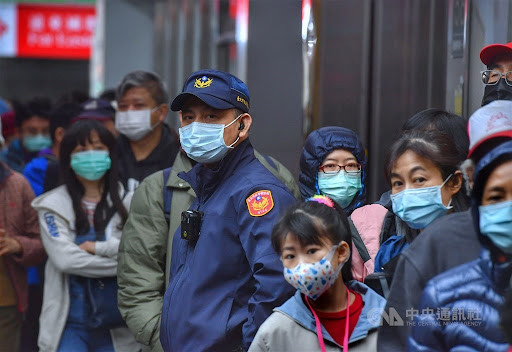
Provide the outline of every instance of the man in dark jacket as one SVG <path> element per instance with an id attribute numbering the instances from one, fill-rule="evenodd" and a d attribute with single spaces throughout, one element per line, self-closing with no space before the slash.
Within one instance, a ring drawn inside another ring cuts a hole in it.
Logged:
<path id="1" fill-rule="evenodd" d="M 133 191 L 144 178 L 158 171 L 171 166 L 179 150 L 179 144 L 176 132 L 164 123 L 168 110 L 168 97 L 160 78 L 154 73 L 143 71 L 133 71 L 124 77 L 117 89 L 117 111 L 115 121 L 115 127 L 120 134 L 118 138 L 119 163 L 120 179 L 128 191 Z"/>
<path id="2" fill-rule="evenodd" d="M 407 339 L 412 323 L 412 313 L 417 309 L 421 295 L 426 284 L 433 277 L 449 269 L 477 258 L 482 247 L 478 241 L 470 210 L 445 216 L 434 222 L 421 233 L 401 255 L 395 271 L 385 311 L 389 318 L 399 315 L 400 319 L 392 319 L 384 320 L 379 332 L 378 343 L 378 351 L 399 351 L 406 350 Z M 478 162 L 483 155 L 497 145 L 512 138 L 512 101 L 495 101 L 477 110 L 470 118 L 468 125 L 469 136 L 470 140 L 469 157 Z"/>
<path id="3" fill-rule="evenodd" d="M 270 238 L 272 227 L 284 210 L 296 201 L 292 193 L 256 159 L 248 137 L 253 118 L 249 114 L 249 91 L 241 80 L 225 72 L 213 70 L 203 70 L 191 74 L 184 87 L 184 91 L 173 100 L 171 109 L 181 112 L 180 142 L 188 156 L 197 162 L 191 171 L 177 175 L 192 187 L 197 197 L 183 217 L 182 222 L 173 239 L 170 282 L 164 297 L 160 337 L 164 351 L 220 351 L 247 350 L 259 327 L 276 306 L 284 302 L 293 292 L 282 275 L 282 265 L 272 248 Z"/>

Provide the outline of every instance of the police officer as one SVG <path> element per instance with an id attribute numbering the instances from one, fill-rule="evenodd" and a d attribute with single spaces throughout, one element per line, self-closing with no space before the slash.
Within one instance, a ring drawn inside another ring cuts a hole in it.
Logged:
<path id="1" fill-rule="evenodd" d="M 292 293 L 282 276 L 282 266 L 271 245 L 270 238 L 272 227 L 281 213 L 296 200 L 291 192 L 256 159 L 248 135 L 253 120 L 249 113 L 249 90 L 241 80 L 225 72 L 213 70 L 204 70 L 193 73 L 187 80 L 182 93 L 175 98 L 171 106 L 172 111 L 180 111 L 180 141 L 187 155 L 198 163 L 192 170 L 178 175 L 191 185 L 197 197 L 189 210 L 182 215 L 182 223 L 173 240 L 170 284 L 165 294 L 161 322 L 160 340 L 165 351 L 228 351 L 248 348 L 259 326 L 270 314 L 273 308 L 286 300 Z"/>
<path id="2" fill-rule="evenodd" d="M 483 64 L 487 66 L 486 70 L 482 71 L 482 81 L 485 85 L 484 94 L 482 101 L 482 106 L 483 106 L 495 100 L 512 100 L 512 42 L 505 44 L 492 44 L 483 48 L 480 53 L 480 57 Z"/>
<path id="3" fill-rule="evenodd" d="M 164 294 L 169 282 L 169 277 L 173 238 L 175 232 L 181 222 L 181 213 L 189 208 L 196 196 L 194 190 L 178 174 L 183 171 L 188 172 L 196 162 L 188 157 L 183 150 L 178 153 L 171 168 L 157 172 L 145 178 L 135 192 L 127 222 L 124 227 L 118 257 L 119 308 L 129 327 L 138 341 L 145 345 L 143 351 L 163 352 L 160 340 L 160 320 Z M 297 184 L 291 173 L 275 159 L 253 151 L 256 157 L 264 167 L 285 184 L 299 200 L 300 194 Z M 245 92 L 246 98 L 239 96 L 234 97 L 238 107 L 248 111 L 249 100 L 248 91 Z M 261 216 L 262 220 L 274 215 L 273 211 L 267 215 Z M 247 106 L 239 99 L 246 99 Z M 234 105 L 228 105 L 233 111 Z"/>

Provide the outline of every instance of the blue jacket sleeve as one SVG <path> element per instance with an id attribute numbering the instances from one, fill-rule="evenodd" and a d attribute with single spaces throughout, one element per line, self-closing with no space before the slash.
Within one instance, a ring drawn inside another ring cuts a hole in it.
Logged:
<path id="1" fill-rule="evenodd" d="M 244 351 L 248 349 L 259 327 L 272 312 L 273 308 L 280 305 L 293 295 L 294 289 L 284 280 L 282 264 L 278 256 L 274 251 L 271 244 L 271 235 L 273 226 L 288 207 L 296 201 L 292 194 L 279 187 L 267 187 L 271 192 L 274 204 L 270 212 L 262 216 L 251 216 L 244 198 L 240 205 L 239 222 L 241 226 L 240 240 L 251 268 L 253 277 L 255 283 L 254 292 L 248 303 L 249 318 L 243 327 L 243 345 Z"/>
<path id="2" fill-rule="evenodd" d="M 35 158 L 26 165 L 23 171 L 23 174 L 29 182 L 36 196 L 40 196 L 43 192 L 44 186 L 44 181 L 48 164 L 47 160 L 43 157 Z"/>
<path id="3" fill-rule="evenodd" d="M 443 327 L 442 322 L 437 317 L 440 307 L 437 297 L 436 290 L 434 282 L 430 281 L 424 289 L 418 309 L 418 315 L 414 316 L 412 332 L 408 339 L 408 352 L 432 352 L 445 350 L 443 343 Z"/>

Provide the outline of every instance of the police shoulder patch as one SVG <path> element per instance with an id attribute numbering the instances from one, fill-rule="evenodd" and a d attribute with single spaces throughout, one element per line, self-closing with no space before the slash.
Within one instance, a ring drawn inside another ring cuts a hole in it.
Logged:
<path id="1" fill-rule="evenodd" d="M 250 215 L 257 217 L 263 216 L 271 211 L 274 205 L 273 199 L 270 190 L 260 190 L 250 195 L 246 200 L 247 205 Z"/>

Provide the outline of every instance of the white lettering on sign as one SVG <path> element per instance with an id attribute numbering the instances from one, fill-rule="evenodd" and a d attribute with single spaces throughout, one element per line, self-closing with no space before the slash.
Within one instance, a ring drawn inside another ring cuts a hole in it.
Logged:
<path id="1" fill-rule="evenodd" d="M 66 21 L 66 28 L 70 31 L 81 31 L 82 29 L 82 24 L 80 16 L 76 15 L 72 15 L 74 16 L 69 16 Z"/>
<path id="2" fill-rule="evenodd" d="M 88 31 L 93 32 L 95 28 L 96 24 L 96 20 L 95 16 L 91 15 L 88 15 L 85 20 L 86 28 Z"/>
<path id="3" fill-rule="evenodd" d="M 63 21 L 61 16 L 55 14 L 50 17 L 48 22 L 49 28 L 53 31 L 60 31 L 62 28 L 62 23 Z"/>
<path id="4" fill-rule="evenodd" d="M 34 15 L 29 18 L 29 29 L 35 32 L 40 32 L 44 30 L 45 20 L 43 15 L 41 14 L 36 14 L 38 15 Z"/>

